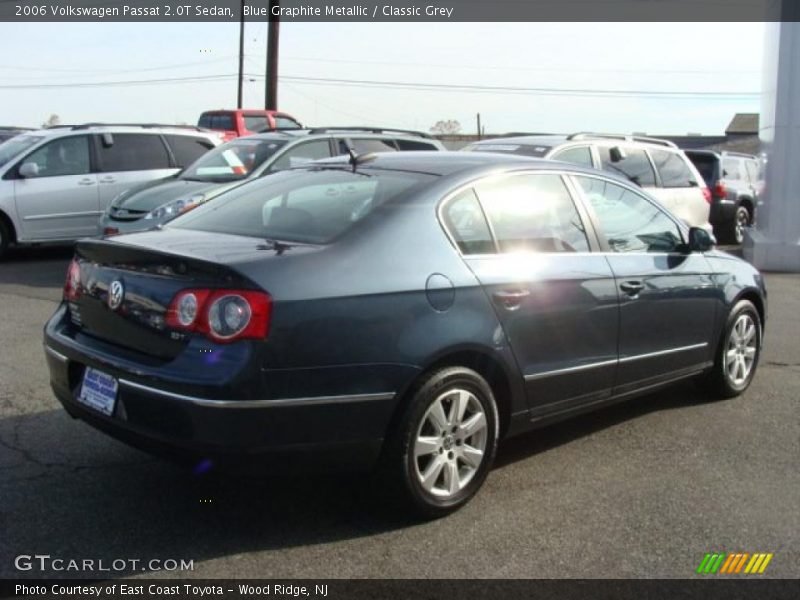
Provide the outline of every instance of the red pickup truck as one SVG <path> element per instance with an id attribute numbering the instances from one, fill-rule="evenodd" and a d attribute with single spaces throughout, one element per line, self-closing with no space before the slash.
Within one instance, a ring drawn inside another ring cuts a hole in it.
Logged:
<path id="1" fill-rule="evenodd" d="M 236 109 L 230 110 L 221 109 L 203 112 L 198 121 L 198 127 L 215 130 L 221 132 L 225 142 L 235 138 L 267 130 L 294 129 L 302 128 L 301 123 L 289 114 L 272 110 L 246 109 Z"/>

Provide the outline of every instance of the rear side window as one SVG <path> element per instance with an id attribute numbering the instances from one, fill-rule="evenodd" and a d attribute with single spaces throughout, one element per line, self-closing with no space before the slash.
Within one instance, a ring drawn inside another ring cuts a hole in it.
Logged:
<path id="1" fill-rule="evenodd" d="M 666 188 L 689 187 L 697 184 L 694 176 L 682 156 L 678 153 L 655 149 L 651 149 L 650 152 L 661 180 L 662 186 Z"/>
<path id="2" fill-rule="evenodd" d="M 304 243 L 326 243 L 344 233 L 383 204 L 428 184 L 435 176 L 417 173 L 362 170 L 356 173 L 346 170 L 308 170 L 304 169 L 273 174 L 225 193 L 213 202 L 206 203 L 169 223 L 174 227 Z"/>
<path id="3" fill-rule="evenodd" d="M 754 160 L 744 160 L 747 174 L 749 178 L 750 182 L 754 183 L 760 181 L 760 176 L 759 171 L 760 171 L 758 162 Z"/>
<path id="4" fill-rule="evenodd" d="M 744 178 L 740 170 L 741 161 L 734 158 L 727 158 L 723 160 L 722 165 L 724 173 L 723 174 L 723 178 L 727 180 L 740 180 Z"/>
<path id="5" fill-rule="evenodd" d="M 423 141 L 400 139 L 396 139 L 395 141 L 400 151 L 438 151 L 438 147 L 432 143 Z"/>
<path id="6" fill-rule="evenodd" d="M 601 165 L 603 169 L 620 175 L 641 186 L 655 186 L 655 175 L 651 164 L 644 150 L 637 148 L 631 148 L 621 147 L 624 157 L 617 156 L 618 160 L 612 160 L 612 147 L 599 146 L 598 150 L 600 157 Z"/>
<path id="7" fill-rule="evenodd" d="M 185 168 L 215 146 L 209 140 L 199 137 L 176 135 L 165 135 L 166 138 L 175 158 L 178 167 Z"/>
<path id="8" fill-rule="evenodd" d="M 496 252 L 493 240 L 486 220 L 474 190 L 470 188 L 458 194 L 447 203 L 443 212 L 444 223 L 463 255 L 482 254 L 492 254 Z"/>
<path id="9" fill-rule="evenodd" d="M 589 167 L 593 166 L 591 151 L 588 146 L 583 146 L 581 147 L 575 147 L 562 150 L 553 154 L 552 159 Z"/>
<path id="10" fill-rule="evenodd" d="M 585 229 L 571 197 L 561 177 L 549 174 L 517 175 L 499 180 L 480 182 L 475 189 L 494 233 L 500 252 L 582 252 L 590 250 Z"/>
<path id="11" fill-rule="evenodd" d="M 393 140 L 369 139 L 360 139 L 354 138 L 350 140 L 356 154 L 361 154 L 383 152 L 396 152 L 397 150 Z M 348 154 L 346 142 L 340 141 L 339 145 L 341 154 Z"/>
<path id="12" fill-rule="evenodd" d="M 101 171 L 110 172 L 151 170 L 171 168 L 167 150 L 160 136 L 155 134 L 114 134 L 110 137 L 113 143 L 109 146 L 102 139 L 99 145 Z"/>
<path id="13" fill-rule="evenodd" d="M 271 128 L 266 115 L 245 115 L 243 116 L 245 127 L 248 131 L 258 132 Z"/>
<path id="14" fill-rule="evenodd" d="M 222 130 L 235 130 L 234 120 L 232 114 L 202 114 L 198 122 L 198 126 L 204 128 Z"/>

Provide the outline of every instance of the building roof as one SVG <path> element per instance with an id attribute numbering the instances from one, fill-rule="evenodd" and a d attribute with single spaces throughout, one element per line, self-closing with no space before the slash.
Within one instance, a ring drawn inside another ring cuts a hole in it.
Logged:
<path id="1" fill-rule="evenodd" d="M 759 133 L 759 113 L 737 113 L 731 121 L 725 131 L 726 135 L 754 135 Z"/>

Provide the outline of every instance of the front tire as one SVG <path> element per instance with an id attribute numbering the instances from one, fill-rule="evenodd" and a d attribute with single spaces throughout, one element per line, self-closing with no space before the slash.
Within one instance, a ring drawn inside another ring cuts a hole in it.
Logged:
<path id="1" fill-rule="evenodd" d="M 751 301 L 741 300 L 734 307 L 729 316 L 721 339 L 717 347 L 714 367 L 703 379 L 704 387 L 716 398 L 730 398 L 740 395 L 748 388 L 755 374 L 760 356 L 762 337 L 762 325 L 759 313 Z"/>
<path id="2" fill-rule="evenodd" d="M 413 394 L 394 437 L 390 439 L 385 468 L 390 479 L 389 483 L 396 493 L 394 497 L 425 518 L 438 518 L 463 507 L 479 490 L 490 470 L 496 453 L 499 425 L 497 406 L 490 386 L 477 372 L 464 367 L 447 367 L 434 372 L 426 378 Z"/>
<path id="3" fill-rule="evenodd" d="M 751 220 L 751 214 L 745 206 L 738 206 L 734 218 L 730 235 L 731 240 L 736 244 L 742 244 L 744 240 L 745 231 L 750 224 Z"/>

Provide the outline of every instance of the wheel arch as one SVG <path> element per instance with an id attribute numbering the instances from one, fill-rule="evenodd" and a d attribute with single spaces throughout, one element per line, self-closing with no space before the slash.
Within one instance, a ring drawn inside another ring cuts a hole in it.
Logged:
<path id="1" fill-rule="evenodd" d="M 460 366 L 474 370 L 487 381 L 494 395 L 500 420 L 500 440 L 504 437 L 509 428 L 514 407 L 520 399 L 517 394 L 522 390 L 515 385 L 511 369 L 502 358 L 498 357 L 497 352 L 491 349 L 478 346 L 466 346 L 448 350 L 437 355 L 422 367 L 417 375 L 402 389 L 398 391 L 399 400 L 389 424 L 388 432 L 393 430 L 408 405 L 409 400 L 430 374 L 442 368 Z"/>

